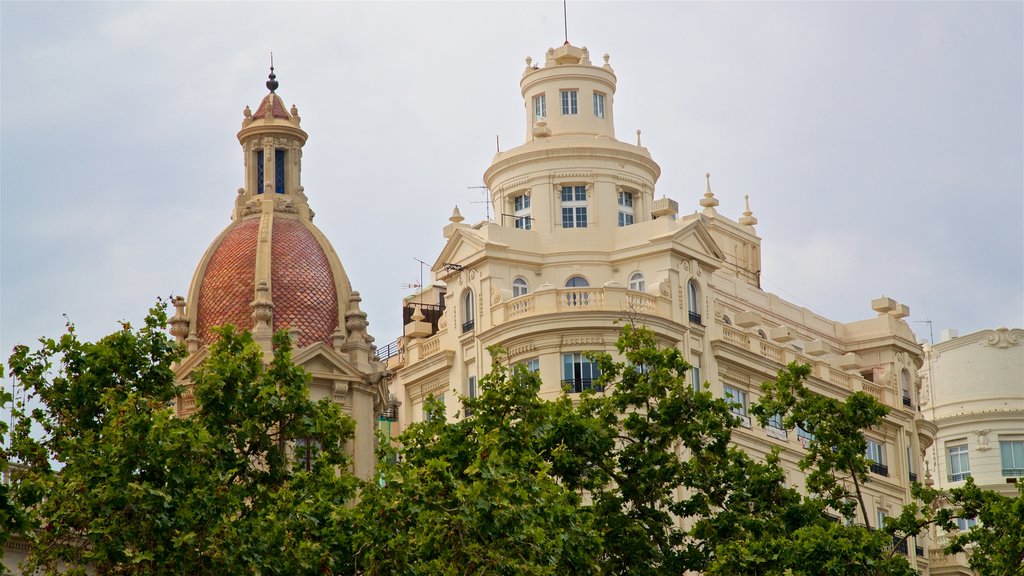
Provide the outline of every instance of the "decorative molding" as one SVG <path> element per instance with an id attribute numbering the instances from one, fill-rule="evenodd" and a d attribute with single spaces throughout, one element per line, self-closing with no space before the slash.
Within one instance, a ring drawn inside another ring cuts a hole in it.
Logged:
<path id="1" fill-rule="evenodd" d="M 496 191 L 500 193 L 508 191 L 511 189 L 516 188 L 528 184 L 529 180 L 529 177 L 524 177 L 505 183 L 499 186 Z"/>
<path id="2" fill-rule="evenodd" d="M 1016 330 L 1011 331 L 1007 328 L 997 328 L 989 333 L 982 342 L 983 344 L 1001 349 L 1005 349 L 1014 346 L 1022 345 L 1024 342 L 1024 331 Z"/>

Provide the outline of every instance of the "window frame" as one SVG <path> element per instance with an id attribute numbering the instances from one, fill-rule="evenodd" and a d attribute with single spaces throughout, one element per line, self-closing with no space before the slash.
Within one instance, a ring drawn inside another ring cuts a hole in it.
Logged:
<path id="1" fill-rule="evenodd" d="M 513 197 L 512 205 L 514 220 L 514 227 L 518 229 L 528 230 L 532 229 L 532 208 L 531 195 L 524 192 Z"/>
<path id="2" fill-rule="evenodd" d="M 601 92 L 595 91 L 593 93 L 593 99 L 594 115 L 596 118 L 603 119 L 605 118 L 605 94 Z"/>
<path id="3" fill-rule="evenodd" d="M 462 312 L 462 324 L 463 328 L 462 333 L 464 334 L 474 330 L 475 328 L 475 311 L 473 290 L 471 288 L 467 288 L 464 292 L 462 298 L 463 309 Z"/>
<path id="4" fill-rule="evenodd" d="M 644 292 L 646 289 L 646 280 L 644 274 L 639 271 L 635 271 L 628 277 L 628 289 L 633 291 Z"/>
<path id="5" fill-rule="evenodd" d="M 584 228 L 588 228 L 589 223 L 588 206 L 588 195 L 587 185 L 560 185 L 560 192 L 561 225 L 563 229 Z"/>
<path id="6" fill-rule="evenodd" d="M 1000 452 L 1001 472 L 1004 477 L 1013 478 L 1024 477 L 1024 439 L 1000 439 Z M 1006 458 L 1009 454 L 1009 466 Z"/>
<path id="7" fill-rule="evenodd" d="M 971 477 L 969 450 L 969 445 L 966 441 L 962 442 L 958 442 L 955 444 L 946 443 L 947 482 L 959 482 Z"/>
<path id="8" fill-rule="evenodd" d="M 534 122 L 546 119 L 547 115 L 546 102 L 546 93 L 542 93 L 533 96 L 533 106 Z"/>
<path id="9" fill-rule="evenodd" d="M 687 284 L 687 299 L 688 317 L 690 322 L 702 325 L 702 316 L 700 312 L 700 290 L 695 280 L 692 277 Z"/>
<path id="10" fill-rule="evenodd" d="M 865 438 L 866 445 L 865 454 L 865 458 L 869 461 L 871 472 L 888 477 L 888 467 L 886 463 L 886 450 L 885 443 L 871 438 Z"/>
<path id="11" fill-rule="evenodd" d="M 529 283 L 521 276 L 516 276 L 512 282 L 512 293 L 514 298 L 527 295 L 529 292 Z"/>
<path id="12" fill-rule="evenodd" d="M 603 391 L 596 381 L 600 378 L 600 370 L 597 363 L 587 357 L 588 352 L 562 352 L 562 385 L 566 393 L 580 393 L 590 390 L 599 392 Z"/>
<path id="13" fill-rule="evenodd" d="M 571 115 L 578 115 L 578 89 L 560 89 L 560 99 L 562 114 L 566 116 Z"/>
<path id="14" fill-rule="evenodd" d="M 617 216 L 618 226 L 622 227 L 634 224 L 635 221 L 634 216 L 634 192 L 627 190 L 618 190 L 616 195 L 617 197 Z"/>

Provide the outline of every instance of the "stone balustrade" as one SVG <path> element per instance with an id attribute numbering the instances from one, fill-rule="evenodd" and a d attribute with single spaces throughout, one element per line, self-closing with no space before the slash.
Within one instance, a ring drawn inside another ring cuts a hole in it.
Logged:
<path id="1" fill-rule="evenodd" d="M 555 313 L 570 313 L 578 311 L 599 311 L 620 313 L 624 315 L 636 314 L 659 315 L 663 317 L 672 317 L 670 299 L 615 286 L 598 287 L 552 288 L 538 290 L 493 306 L 492 315 L 494 325 L 522 318 Z"/>

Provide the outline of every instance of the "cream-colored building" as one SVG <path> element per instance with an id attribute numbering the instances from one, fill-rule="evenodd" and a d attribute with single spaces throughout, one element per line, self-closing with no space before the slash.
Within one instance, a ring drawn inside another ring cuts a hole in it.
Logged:
<path id="1" fill-rule="evenodd" d="M 246 106 L 238 140 L 241 145 L 245 187 L 238 189 L 228 227 L 215 238 L 197 266 L 187 299 L 175 299 L 176 314 L 170 320 L 172 335 L 188 346 L 189 355 L 175 369 L 178 380 L 187 385 L 191 373 L 207 356 L 207 346 L 215 337 L 210 328 L 228 323 L 251 332 L 267 358 L 272 354 L 271 339 L 273 332 L 285 328 L 293 334 L 293 361 L 311 373 L 310 397 L 314 400 L 329 398 L 338 403 L 356 420 L 356 434 L 352 443 L 353 471 L 365 479 L 373 472 L 376 421 L 388 402 L 384 365 L 377 360 L 365 313 L 360 310 L 361 295 L 353 290 L 341 262 L 327 238 L 312 222 L 314 215 L 301 184 L 302 150 L 308 138 L 295 105 L 288 109 L 276 91 L 278 84 L 272 68 L 267 93 L 255 111 Z M 187 392 L 177 401 L 176 412 L 185 417 L 195 410 L 194 398 Z"/>
<path id="2" fill-rule="evenodd" d="M 936 441 L 926 454 L 930 480 L 938 488 L 958 488 L 970 476 L 979 487 L 1012 496 L 1017 494 L 1017 481 L 1024 481 L 1024 329 L 997 328 L 959 336 L 953 331 L 943 331 L 940 343 L 925 346 L 925 361 L 919 373 L 922 381 L 922 410 L 926 418 L 937 426 Z M 935 550 L 932 559 L 932 574 L 974 574 L 968 567 L 964 554 L 948 557 Z M 958 528 L 967 529 L 974 523 L 960 519 Z M 945 535 L 935 534 L 940 544 Z"/>
<path id="3" fill-rule="evenodd" d="M 872 301 L 874 317 L 851 323 L 835 322 L 760 289 L 761 242 L 750 206 L 735 220 L 720 212 L 708 178 L 705 194 L 693 203 L 699 211 L 680 217 L 677 202 L 655 194 L 661 169 L 637 136 L 635 144 L 617 140 L 613 124 L 616 75 L 606 54 L 595 61 L 587 49 L 567 44 L 547 51 L 543 63 L 527 59 L 520 83 L 525 111 L 525 144 L 497 154 L 483 175 L 497 220 L 468 225 L 456 210 L 443 232 L 447 242 L 433 265 L 434 285 L 404 302 L 405 335 L 380 354 L 397 373 L 391 388 L 401 402 L 399 418 L 403 426 L 421 419 L 427 396 L 443 397 L 449 418 L 461 416 L 461 397 L 473 395 L 491 360 L 486 348 L 497 343 L 509 351 L 510 360 L 539 371 L 544 383 L 540 395 L 551 398 L 591 388 L 598 374 L 584 354 L 589 351 L 612 352 L 622 322 L 633 319 L 653 330 L 664 345 L 679 347 L 694 366 L 693 381 L 709 382 L 712 393 L 740 399 L 743 424 L 734 441 L 754 455 L 778 446 L 793 483 L 801 478 L 796 463 L 804 451 L 801 435 L 770 426 L 763 429 L 746 415 L 746 408 L 757 398 L 760 384 L 794 359 L 813 366 L 810 386 L 820 393 L 840 398 L 858 389 L 868 392 L 893 409 L 882 427 L 868 432 L 874 472 L 868 487 L 872 526 L 880 515 L 895 515 L 910 498 L 910 481 L 921 469 L 923 452 L 931 443 L 936 428 L 917 411 L 921 349 L 904 319 L 910 310 L 885 296 Z M 928 570 L 923 541 L 909 551 L 923 572 Z"/>

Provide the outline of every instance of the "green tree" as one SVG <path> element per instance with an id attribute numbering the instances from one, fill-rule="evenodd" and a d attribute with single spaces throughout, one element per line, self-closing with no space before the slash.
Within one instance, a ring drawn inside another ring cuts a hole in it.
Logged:
<path id="1" fill-rule="evenodd" d="M 94 343 L 79 341 L 71 325 L 61 339 L 44 339 L 38 351 L 19 345 L 10 359 L 10 370 L 30 396 L 30 406 L 15 405 L 10 455 L 25 466 L 14 475 L 11 491 L 13 502 L 31 511 L 26 537 L 32 542 L 27 571 L 38 569 L 46 573 L 163 574 L 325 574 L 347 566 L 348 559 L 333 552 L 338 545 L 348 546 L 344 503 L 353 497 L 357 483 L 347 471 L 344 447 L 354 428 L 336 404 L 308 400 L 309 375 L 290 362 L 290 341 L 285 333 L 274 336 L 275 358 L 266 366 L 259 348 L 248 334 L 235 334 L 230 326 L 220 329 L 205 364 L 193 375 L 197 414 L 185 419 L 173 417 L 172 405 L 180 391 L 171 368 L 183 353 L 165 333 L 166 316 L 162 305 L 151 310 L 140 330 L 128 326 Z M 298 440 L 315 447 L 309 470 L 292 462 L 289 448 Z"/>
<path id="2" fill-rule="evenodd" d="M 573 408 L 567 399 L 550 403 L 538 398 L 539 380 L 520 365 L 510 369 L 500 363 L 503 354 L 495 349 L 491 373 L 480 381 L 481 397 L 465 400 L 465 409 L 473 416 L 447 423 L 442 402 L 428 400 L 426 421 L 411 426 L 398 438 L 401 448 L 382 447 L 378 483 L 365 487 L 358 508 L 360 520 L 355 553 L 362 573 L 372 575 L 401 574 L 517 574 L 530 575 L 595 573 L 597 566 L 600 539 L 592 527 L 592 517 L 581 505 L 581 495 L 561 484 L 551 471 L 552 448 L 544 443 L 553 422 Z"/>

